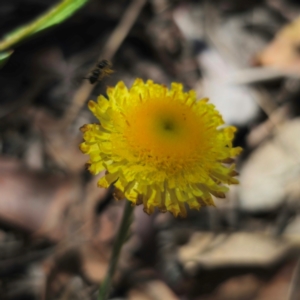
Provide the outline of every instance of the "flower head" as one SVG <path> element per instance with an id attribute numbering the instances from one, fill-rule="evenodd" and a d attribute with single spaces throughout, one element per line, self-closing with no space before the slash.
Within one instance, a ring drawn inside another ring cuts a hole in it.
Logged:
<path id="1" fill-rule="evenodd" d="M 88 168 L 93 175 L 105 170 L 105 175 L 99 180 L 98 185 L 107 188 L 112 184 L 116 187 L 115 196 L 118 199 L 126 198 L 134 204 L 143 204 L 146 212 L 151 214 L 157 206 L 162 212 L 169 211 L 175 216 L 186 216 L 186 204 L 193 209 L 198 209 L 202 206 L 214 205 L 212 195 L 223 198 L 228 188 L 222 184 L 234 184 L 238 183 L 232 158 L 241 153 L 241 148 L 232 146 L 232 142 L 236 128 L 231 126 L 225 127 L 221 116 L 215 109 L 214 105 L 208 103 L 208 99 L 197 100 L 195 91 L 184 92 L 181 84 L 173 82 L 170 90 L 164 85 L 155 84 L 150 79 L 146 83 L 137 78 L 129 90 L 121 80 L 116 86 L 107 88 L 108 99 L 101 95 L 96 102 L 90 100 L 88 107 L 101 123 L 84 125 L 81 129 L 84 135 L 84 141 L 80 146 L 81 151 L 89 155 Z"/>

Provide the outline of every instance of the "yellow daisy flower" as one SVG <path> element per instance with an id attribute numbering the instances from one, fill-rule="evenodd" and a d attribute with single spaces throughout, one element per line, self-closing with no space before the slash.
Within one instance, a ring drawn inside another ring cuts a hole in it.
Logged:
<path id="1" fill-rule="evenodd" d="M 241 151 L 240 147 L 232 148 L 232 142 L 236 128 L 232 126 L 224 127 L 222 117 L 215 109 L 214 104 L 208 104 L 208 99 L 197 100 L 195 91 L 183 92 L 182 84 L 173 82 L 170 90 L 164 85 L 155 84 L 150 79 L 146 83 L 137 78 L 129 90 L 121 80 L 116 86 L 107 88 L 108 99 L 101 95 L 97 102 L 89 101 L 88 107 L 98 119 L 101 124 L 87 124 L 82 127 L 84 142 L 79 146 L 82 152 L 89 155 L 88 169 L 94 175 L 106 169 L 105 175 L 99 180 L 98 185 L 107 188 L 112 184 L 116 187 L 115 194 L 116 199 L 127 198 L 134 205 L 143 204 L 145 212 L 151 214 L 157 206 L 163 212 L 170 211 L 175 216 L 186 216 L 185 204 L 194 209 L 198 209 L 202 206 L 214 205 L 212 195 L 223 199 L 228 188 L 221 184 L 237 184 L 236 173 L 232 158 L 238 155 Z"/>

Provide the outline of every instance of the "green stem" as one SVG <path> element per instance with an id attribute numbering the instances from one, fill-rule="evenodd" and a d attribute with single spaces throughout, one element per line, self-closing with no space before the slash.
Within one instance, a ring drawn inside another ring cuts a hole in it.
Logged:
<path id="1" fill-rule="evenodd" d="M 99 292 L 98 300 L 107 300 L 109 293 L 113 276 L 117 265 L 121 249 L 127 237 L 130 226 L 132 222 L 132 218 L 134 206 L 132 206 L 130 201 L 126 200 L 125 208 L 120 226 L 114 244 L 108 270 L 105 278 L 100 287 Z"/>

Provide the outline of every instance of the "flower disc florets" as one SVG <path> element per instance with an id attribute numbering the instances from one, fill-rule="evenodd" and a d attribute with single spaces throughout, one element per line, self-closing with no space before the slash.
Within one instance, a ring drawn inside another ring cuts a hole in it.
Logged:
<path id="1" fill-rule="evenodd" d="M 215 109 L 214 105 L 207 103 L 208 99 L 197 100 L 195 91 L 184 92 L 181 84 L 173 83 L 170 89 L 163 85 L 156 84 L 149 80 L 145 83 L 140 79 L 136 79 L 129 91 L 123 82 L 119 82 L 115 87 L 107 89 L 108 99 L 102 96 L 98 96 L 98 102 L 90 101 L 89 108 L 101 123 L 84 125 L 81 129 L 84 134 L 84 141 L 80 146 L 81 151 L 89 155 L 88 168 L 92 174 L 97 174 L 106 169 L 106 174 L 98 182 L 99 186 L 107 188 L 113 183 L 116 188 L 115 195 L 117 199 L 126 198 L 134 204 L 143 204 L 146 212 L 151 214 L 157 206 L 162 212 L 169 211 L 175 216 L 186 216 L 185 204 L 194 209 L 198 209 L 202 206 L 215 205 L 211 195 L 223 198 L 228 188 L 221 184 L 235 184 L 239 182 L 234 178 L 236 174 L 232 158 L 239 154 L 242 148 L 232 148 L 232 141 L 236 130 L 234 126 L 221 127 L 224 123 L 221 116 Z"/>

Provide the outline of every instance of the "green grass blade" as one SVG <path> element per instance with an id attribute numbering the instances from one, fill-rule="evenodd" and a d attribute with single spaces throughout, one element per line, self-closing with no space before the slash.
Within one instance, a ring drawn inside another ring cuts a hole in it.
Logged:
<path id="1" fill-rule="evenodd" d="M 13 52 L 14 51 L 8 51 L 4 52 L 0 52 L 0 67 L 2 67 L 6 61 L 10 56 Z"/>
<path id="2" fill-rule="evenodd" d="M 5 36 L 0 42 L 0 52 L 11 48 L 12 46 L 26 38 L 27 38 L 40 31 L 62 22 L 83 6 L 89 0 L 63 0 L 55 6 L 32 22 L 14 30 Z M 4 53 L 0 53 L 0 58 L 2 54 Z"/>

